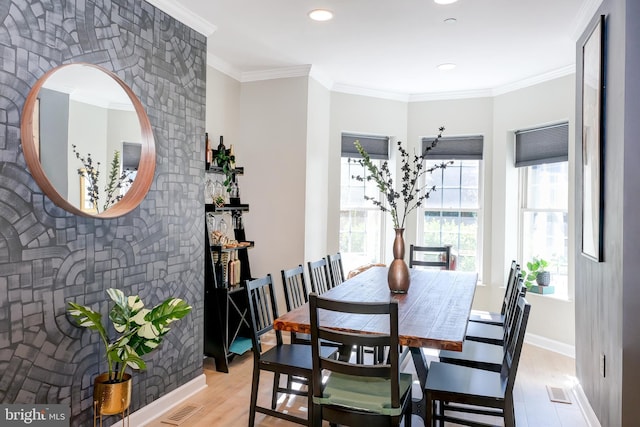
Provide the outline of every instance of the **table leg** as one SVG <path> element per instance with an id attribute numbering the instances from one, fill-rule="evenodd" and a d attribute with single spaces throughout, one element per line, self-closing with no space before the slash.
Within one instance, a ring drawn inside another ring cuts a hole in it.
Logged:
<path id="1" fill-rule="evenodd" d="M 424 392 L 428 371 L 427 361 L 420 347 L 410 347 L 410 351 L 412 356 L 417 376 L 419 380 L 421 391 L 421 395 L 420 399 L 413 398 L 412 413 L 420 416 L 426 425 L 426 397 Z"/>

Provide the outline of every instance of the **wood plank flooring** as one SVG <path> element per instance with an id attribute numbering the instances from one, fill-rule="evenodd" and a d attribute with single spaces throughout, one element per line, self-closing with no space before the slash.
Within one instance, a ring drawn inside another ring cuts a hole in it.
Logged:
<path id="1" fill-rule="evenodd" d="M 584 427 L 588 425 L 575 401 L 571 404 L 551 402 L 547 390 L 547 385 L 564 388 L 569 396 L 574 399 L 570 391 L 575 380 L 575 361 L 568 357 L 530 345 L 524 345 L 514 393 L 518 427 Z M 251 351 L 241 356 L 236 356 L 230 366 L 230 374 L 215 372 L 213 360 L 208 358 L 204 359 L 204 369 L 208 385 L 207 389 L 193 396 L 170 411 L 147 423 L 145 427 L 166 427 L 170 425 L 162 422 L 163 417 L 178 410 L 186 405 L 203 406 L 198 412 L 185 420 L 179 427 L 248 426 L 248 420 L 253 362 Z M 279 404 L 280 411 L 284 408 L 292 413 L 306 412 L 306 399 L 298 397 L 289 399 L 282 398 Z M 254 425 L 264 427 L 289 426 L 296 425 L 286 421 L 258 414 Z M 269 402 L 272 379 L 271 373 L 263 373 L 261 377 L 259 402 Z M 483 420 L 502 425 L 501 419 L 484 417 Z M 412 417 L 413 426 L 422 426 L 420 418 Z M 456 424 L 447 423 L 446 427 L 452 427 Z"/>

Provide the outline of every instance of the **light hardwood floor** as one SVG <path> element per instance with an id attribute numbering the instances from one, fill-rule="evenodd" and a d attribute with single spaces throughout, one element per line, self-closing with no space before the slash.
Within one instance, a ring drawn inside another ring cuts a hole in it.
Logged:
<path id="1" fill-rule="evenodd" d="M 551 402 L 547 390 L 546 385 L 564 388 L 573 400 L 570 390 L 574 383 L 575 368 L 574 359 L 530 345 L 525 344 L 521 358 L 514 394 L 518 427 L 583 427 L 588 426 L 575 400 L 572 404 Z M 170 425 L 161 422 L 162 418 L 187 405 L 201 407 L 198 412 L 186 419 L 180 426 L 185 427 L 238 426 L 248 426 L 248 419 L 252 369 L 252 356 L 250 352 L 236 357 L 231 363 L 229 375 L 215 371 L 212 359 L 204 358 L 204 369 L 208 385 L 207 389 L 191 397 L 167 413 L 148 423 L 145 427 L 166 427 Z M 293 413 L 299 413 L 306 410 L 306 399 L 298 397 L 290 399 L 281 399 L 279 409 L 286 408 Z M 272 377 L 270 373 L 263 373 L 261 378 L 259 402 L 269 402 Z M 296 425 L 286 421 L 258 414 L 256 418 L 256 426 L 268 427 Z M 417 417 L 413 417 L 412 422 L 413 426 L 422 426 L 421 420 Z M 497 418 L 484 419 L 502 426 L 502 421 Z M 455 424 L 446 423 L 448 427 Z"/>

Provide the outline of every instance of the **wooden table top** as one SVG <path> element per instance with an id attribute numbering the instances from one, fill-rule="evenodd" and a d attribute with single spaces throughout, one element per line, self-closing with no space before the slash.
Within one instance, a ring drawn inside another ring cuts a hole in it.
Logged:
<path id="1" fill-rule="evenodd" d="M 407 294 L 391 294 L 387 284 L 387 267 L 374 267 L 346 281 L 322 295 L 327 298 L 345 301 L 372 302 L 386 301 L 393 297 L 399 304 L 399 344 L 411 347 L 425 347 L 457 351 L 461 351 L 477 281 L 477 273 L 437 270 L 411 270 L 411 284 Z M 323 310 L 320 315 L 323 323 L 337 329 L 358 332 L 385 333 L 389 328 L 382 322 L 376 321 L 376 315 L 350 315 L 327 312 Z M 276 318 L 274 325 L 275 329 L 310 334 L 309 306 L 306 304 Z"/>

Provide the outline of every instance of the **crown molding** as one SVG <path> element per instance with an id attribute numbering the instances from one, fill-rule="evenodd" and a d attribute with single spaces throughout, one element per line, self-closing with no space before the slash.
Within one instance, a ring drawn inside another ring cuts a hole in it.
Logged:
<path id="1" fill-rule="evenodd" d="M 575 63 L 558 69 L 522 80 L 497 87 L 492 90 L 492 96 L 496 96 L 504 94 L 528 87 L 575 73 Z"/>
<path id="2" fill-rule="evenodd" d="M 174 18 L 207 37 L 211 36 L 217 29 L 215 25 L 204 19 L 199 15 L 193 12 L 181 4 L 175 2 L 175 0 L 145 0 L 150 4 L 161 10 Z"/>
<path id="3" fill-rule="evenodd" d="M 476 90 L 456 91 L 431 93 L 415 94 L 411 95 L 408 102 L 422 102 L 426 101 L 449 100 L 462 99 L 475 98 L 492 97 L 494 92 L 490 89 L 480 89 Z"/>
<path id="4" fill-rule="evenodd" d="M 528 87 L 575 73 L 575 63 L 558 69 L 491 89 L 426 93 L 418 94 L 407 94 L 383 91 L 333 82 L 330 78 L 315 67 L 306 65 L 248 72 L 238 70 L 223 60 L 208 52 L 206 64 L 242 83 L 282 78 L 301 77 L 309 76 L 325 87 L 328 91 L 406 102 L 417 102 L 492 97 Z"/>
<path id="5" fill-rule="evenodd" d="M 338 83 L 333 85 L 332 91 L 337 92 L 355 95 L 365 96 L 370 97 L 384 99 L 406 102 L 410 101 L 409 100 L 409 94 L 396 93 L 366 88 L 343 84 Z"/>
<path id="6" fill-rule="evenodd" d="M 241 80 L 242 72 L 227 62 L 216 56 L 208 52 L 207 55 L 207 65 L 219 71 L 240 82 Z"/>
<path id="7" fill-rule="evenodd" d="M 242 72 L 240 82 L 244 83 L 247 82 L 259 81 L 283 78 L 302 77 L 308 77 L 311 69 L 311 65 L 299 65 L 301 66 L 284 67 L 280 68 L 257 71 Z"/>

